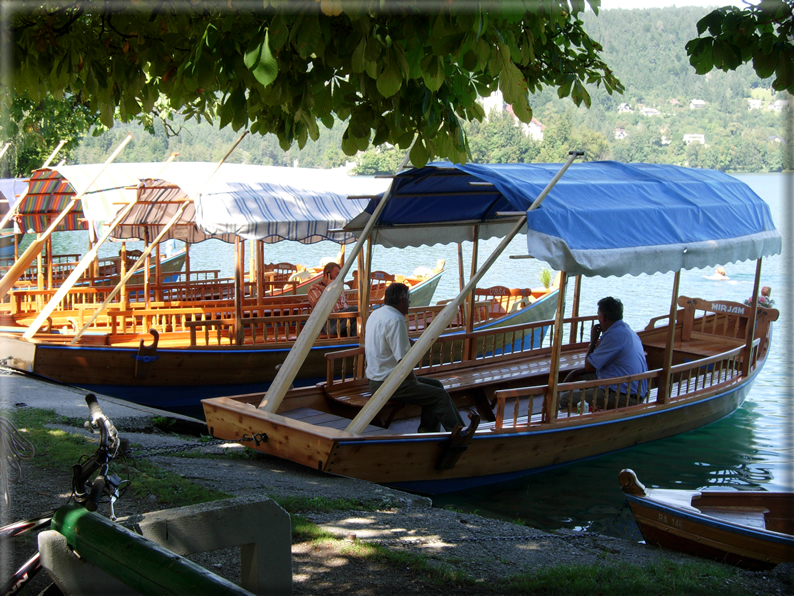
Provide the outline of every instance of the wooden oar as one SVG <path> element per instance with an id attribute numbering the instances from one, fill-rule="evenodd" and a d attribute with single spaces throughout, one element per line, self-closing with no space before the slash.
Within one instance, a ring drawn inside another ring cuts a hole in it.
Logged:
<path id="1" fill-rule="evenodd" d="M 23 194 L 13 207 L 11 207 L 6 215 L 0 221 L 0 228 L 2 228 L 6 225 L 10 218 L 14 216 L 27 195 L 27 188 Z M 67 141 L 61 140 L 58 145 L 43 164 L 40 169 L 48 167 L 51 162 L 59 151 L 65 145 Z M 2 157 L 1 153 L 0 157 Z"/>
<path id="2" fill-rule="evenodd" d="M 370 423 L 414 368 L 453 319 L 457 316 L 458 308 L 488 270 L 516 235 L 521 231 L 527 220 L 526 213 L 524 213 L 478 271 L 474 274 L 458 296 L 442 310 L 389 375 L 381 386 L 346 428 L 349 433 L 360 434 Z M 532 204 L 526 212 L 536 209 L 575 159 L 580 156 L 582 152 L 572 152 L 571 156 Z"/>
<path id="3" fill-rule="evenodd" d="M 164 227 L 155 239 L 144 250 L 139 258 L 83 327 L 79 331 L 71 341 L 69 345 L 75 345 L 82 335 L 107 307 L 120 290 L 135 273 L 138 268 L 147 258 L 153 249 L 180 218 L 186 208 L 193 200 L 191 197 L 183 201 L 175 214 Z M 206 185 L 215 174 L 220 167 L 248 133 L 248 131 L 245 131 L 214 169 L 200 187 L 196 195 L 197 197 Z"/>
<path id="4" fill-rule="evenodd" d="M 46 240 L 62 222 L 71 210 L 106 169 L 134 136 L 130 133 L 103 165 L 91 181 L 80 192 L 76 194 L 40 237 L 33 241 L 26 251 L 19 258 L 0 281 L 0 300 L 2 300 L 43 248 Z"/>
<path id="5" fill-rule="evenodd" d="M 268 412 L 275 412 L 279 407 L 310 350 L 318 337 L 344 288 L 343 281 L 369 236 L 377 220 L 391 198 L 392 183 L 379 202 L 366 224 L 358 240 L 348 255 L 336 279 L 325 289 L 304 327 L 301 331 L 261 402 L 258 407 Z M 359 287 L 361 287 L 364 275 L 370 272 L 359 272 Z M 409 156 L 410 148 L 401 165 L 400 170 L 406 165 Z"/>
<path id="6" fill-rule="evenodd" d="M 67 294 L 96 257 L 100 246 L 106 241 L 117 226 L 129 213 L 137 203 L 137 194 L 136 200 L 124 207 L 107 229 L 103 235 L 90 249 L 83 257 L 44 308 L 22 336 L 26 339 L 31 339 Z M 176 158 L 177 153 L 172 153 L 161 169 L 158 175 Z"/>

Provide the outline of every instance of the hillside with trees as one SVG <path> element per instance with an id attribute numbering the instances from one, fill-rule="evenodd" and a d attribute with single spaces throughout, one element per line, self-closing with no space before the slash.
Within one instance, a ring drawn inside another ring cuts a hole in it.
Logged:
<path id="1" fill-rule="evenodd" d="M 485 121 L 464 124 L 473 161 L 482 163 L 517 162 L 557 162 L 564 159 L 570 149 L 583 149 L 590 160 L 613 159 L 625 162 L 669 163 L 737 172 L 782 171 L 785 152 L 784 113 L 768 109 L 769 104 L 786 96 L 772 91 L 770 81 L 760 79 L 748 64 L 730 72 L 713 71 L 704 76 L 696 74 L 687 57 L 686 43 L 697 36 L 696 24 L 709 9 L 689 7 L 659 9 L 611 10 L 584 14 L 584 29 L 604 47 L 603 58 L 626 88 L 622 95 L 608 95 L 602 88 L 590 87 L 591 107 L 575 106 L 570 98 L 558 99 L 556 89 L 548 87 L 530 97 L 534 117 L 544 126 L 542 142 L 529 138 L 508 111 L 493 111 Z M 220 159 L 239 135 L 227 127 L 223 129 L 178 119 L 170 124 L 178 134 L 168 133 L 163 126 L 155 126 L 154 134 L 147 134 L 141 126 L 117 124 L 101 136 L 85 138 L 71 161 L 80 163 L 101 162 L 130 129 L 136 138 L 117 161 L 155 161 L 165 159 L 170 152 L 178 151 L 184 161 L 214 161 Z M 330 130 L 323 129 L 319 139 L 300 150 L 295 144 L 285 152 L 274 135 L 251 134 L 231 157 L 231 161 L 241 163 L 328 168 L 341 166 L 351 160 L 339 148 L 346 124 L 337 120 Z M 404 150 L 380 148 L 367 149 L 355 158 L 358 173 L 365 174 L 394 172 L 404 155 Z M 705 102 L 704 107 L 690 109 L 690 103 L 697 98 Z M 750 99 L 760 100 L 760 109 L 748 109 Z M 685 142 L 685 135 L 695 135 L 695 141 Z"/>

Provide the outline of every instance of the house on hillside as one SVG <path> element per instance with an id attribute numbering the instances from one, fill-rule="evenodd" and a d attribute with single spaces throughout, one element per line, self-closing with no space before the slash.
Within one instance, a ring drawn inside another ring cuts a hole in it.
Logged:
<path id="1" fill-rule="evenodd" d="M 546 126 L 533 117 L 529 124 L 522 123 L 514 113 L 511 105 L 507 105 L 505 109 L 514 119 L 514 125 L 520 127 L 524 135 L 529 137 L 535 141 L 543 141 L 543 132 Z"/>
<path id="2" fill-rule="evenodd" d="M 690 109 L 701 109 L 705 108 L 706 104 L 707 103 L 703 100 L 699 99 L 692 99 L 690 102 Z"/>
<path id="3" fill-rule="evenodd" d="M 618 112 L 625 113 L 630 113 L 634 111 L 629 107 L 627 103 L 621 103 L 618 107 Z"/>
<path id="4" fill-rule="evenodd" d="M 618 140 L 627 138 L 627 134 L 624 128 L 616 128 L 614 134 L 614 138 Z"/>
<path id="5" fill-rule="evenodd" d="M 680 105 L 680 101 L 678 99 L 672 98 L 674 99 L 669 99 L 668 102 L 671 105 L 677 106 Z"/>
<path id="6" fill-rule="evenodd" d="M 748 99 L 748 110 L 750 110 L 761 109 L 763 101 L 759 99 Z"/>
<path id="7" fill-rule="evenodd" d="M 784 139 L 779 136 L 775 135 L 770 135 L 768 138 L 768 142 L 774 142 L 779 144 L 781 143 L 785 144 L 786 142 Z"/>
<path id="8" fill-rule="evenodd" d="M 683 141 L 688 145 L 692 143 L 697 143 L 705 145 L 705 135 L 700 133 L 693 134 L 683 134 Z"/>
<path id="9" fill-rule="evenodd" d="M 769 104 L 768 109 L 780 112 L 789 108 L 789 104 L 787 100 L 783 99 L 779 99 L 774 102 Z"/>
<path id="10" fill-rule="evenodd" d="M 498 89 L 487 98 L 480 97 L 476 100 L 481 104 L 485 113 L 485 119 L 487 120 L 490 113 L 494 110 L 500 112 L 505 109 L 505 105 L 502 92 Z"/>
<path id="11" fill-rule="evenodd" d="M 644 107 L 640 109 L 640 114 L 647 117 L 652 116 L 659 116 L 660 112 L 655 108 Z"/>

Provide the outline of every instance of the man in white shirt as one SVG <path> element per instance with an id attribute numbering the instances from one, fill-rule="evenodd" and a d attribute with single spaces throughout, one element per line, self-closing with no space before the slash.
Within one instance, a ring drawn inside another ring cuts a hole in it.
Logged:
<path id="1" fill-rule="evenodd" d="M 405 317 L 409 308 L 409 289 L 405 284 L 393 283 L 386 288 L 383 306 L 373 311 L 367 320 L 365 338 L 366 372 L 371 392 L 375 393 L 411 347 Z M 442 383 L 434 379 L 418 377 L 412 371 L 389 399 L 421 406 L 422 410 L 418 433 L 439 432 L 441 425 L 447 431 L 452 431 L 456 425 L 463 427 L 464 423 L 450 396 L 443 387 Z"/>

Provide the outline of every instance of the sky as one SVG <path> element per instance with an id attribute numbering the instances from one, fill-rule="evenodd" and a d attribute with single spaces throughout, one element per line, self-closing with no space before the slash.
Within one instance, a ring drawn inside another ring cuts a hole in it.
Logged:
<path id="1" fill-rule="evenodd" d="M 742 8 L 746 6 L 741 0 L 601 0 L 601 8 L 605 9 L 620 8 L 624 9 L 641 8 L 658 8 L 672 6 L 686 6 L 719 7 L 729 5 L 737 6 Z"/>

